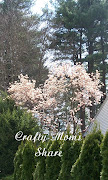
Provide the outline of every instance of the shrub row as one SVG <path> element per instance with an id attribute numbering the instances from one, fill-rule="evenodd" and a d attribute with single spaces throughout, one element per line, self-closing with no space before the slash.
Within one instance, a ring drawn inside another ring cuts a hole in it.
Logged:
<path id="1" fill-rule="evenodd" d="M 104 139 L 100 131 L 98 130 L 99 131 L 94 131 L 86 137 L 82 145 L 82 141 L 67 141 L 69 140 L 62 142 L 56 140 L 51 142 L 52 141 L 50 141 L 46 143 L 41 143 L 40 146 L 42 148 L 46 148 L 46 150 L 51 151 L 61 150 L 62 154 L 61 158 L 57 156 L 53 157 L 46 157 L 42 156 L 36 157 L 35 154 L 36 150 L 37 152 L 37 148 L 32 144 L 29 141 L 24 144 L 22 144 L 16 154 L 15 159 L 15 163 L 14 180 L 51 180 L 49 179 L 56 180 L 88 180 L 99 180 L 101 174 L 101 180 L 108 180 L 108 131 Z M 26 152 L 27 150 L 27 153 L 23 153 Z"/>
<path id="2" fill-rule="evenodd" d="M 42 156 L 36 157 L 35 154 L 36 151 L 37 153 L 37 149 L 36 145 L 34 143 L 32 147 L 32 152 L 34 152 L 34 160 L 29 158 L 26 155 L 25 159 L 27 158 L 27 164 L 31 164 L 31 161 L 35 163 L 32 169 L 31 174 L 29 177 L 30 180 L 56 180 L 58 179 L 63 180 L 71 179 L 71 173 L 70 173 L 72 165 L 74 164 L 80 153 L 82 143 L 82 139 L 81 141 L 69 141 L 69 140 L 62 142 L 58 140 L 54 140 L 54 141 L 49 140 L 49 141 L 44 143 L 40 143 L 40 145 L 38 148 L 41 147 L 42 149 L 45 148 L 47 152 L 48 151 L 54 151 L 52 152 L 58 151 L 62 151 L 62 155 L 61 157 L 57 156 L 53 157 L 49 156 L 49 157 Z M 14 180 L 27 180 L 28 169 L 27 168 L 24 175 L 24 171 L 25 167 L 24 162 L 24 152 L 26 148 L 31 142 L 27 141 L 26 142 L 25 144 L 21 144 L 16 154 L 14 161 L 15 166 L 14 175 Z M 29 173 L 30 175 L 30 170 Z M 35 166 L 35 170 L 34 168 Z"/>

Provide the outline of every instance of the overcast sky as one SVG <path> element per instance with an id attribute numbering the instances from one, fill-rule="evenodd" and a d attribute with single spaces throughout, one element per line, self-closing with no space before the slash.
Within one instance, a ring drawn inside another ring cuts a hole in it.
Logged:
<path id="1" fill-rule="evenodd" d="M 49 8 L 50 6 L 49 0 L 36 0 L 36 2 L 33 8 L 32 9 L 33 12 L 36 13 L 41 14 L 42 12 L 42 7 L 43 9 L 48 2 L 48 4 Z"/>
<path id="2" fill-rule="evenodd" d="M 41 14 L 42 12 L 42 8 L 44 8 L 46 6 L 44 5 L 48 3 L 48 6 L 51 7 L 49 1 L 50 0 L 36 0 L 34 7 L 32 7 L 33 14 L 34 13 L 36 13 Z M 3 0 L 0 0 L 1 3 Z"/>

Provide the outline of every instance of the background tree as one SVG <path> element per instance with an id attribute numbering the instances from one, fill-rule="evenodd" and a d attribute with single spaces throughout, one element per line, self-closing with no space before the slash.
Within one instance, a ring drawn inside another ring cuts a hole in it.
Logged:
<path id="1" fill-rule="evenodd" d="M 0 38 L 0 62 L 1 72 L 0 70 L 1 76 L 1 88 L 7 90 L 8 84 L 16 79 L 17 79 L 17 75 L 23 72 L 24 74 L 29 73 L 30 77 L 31 77 L 37 80 L 37 85 L 44 82 L 45 79 L 47 74 L 47 71 L 43 65 L 44 61 L 43 60 L 45 50 L 42 48 L 41 44 L 42 44 L 40 36 L 42 36 L 42 32 L 39 29 L 40 20 L 39 16 L 35 15 L 32 15 L 30 11 L 31 5 L 33 4 L 33 0 L 20 1 L 16 0 L 17 1 L 11 0 L 4 0 L 0 5 L 0 19 L 1 23 Z M 43 75 L 44 72 L 44 77 Z"/>
<path id="2" fill-rule="evenodd" d="M 94 1 L 86 0 L 80 0 L 76 1 L 72 0 L 64 1 L 65 0 L 61 0 L 56 2 L 58 3 L 56 6 L 55 12 L 55 16 L 52 20 L 52 28 L 54 29 L 53 33 L 51 47 L 49 48 L 52 48 L 56 50 L 56 46 L 62 54 L 64 50 L 66 55 L 67 55 L 67 59 L 73 61 L 74 63 L 79 62 L 87 62 L 88 66 L 88 72 L 93 72 L 96 68 L 100 68 L 100 72 L 102 72 L 102 81 L 104 85 L 104 91 L 103 89 L 104 94 L 106 92 L 105 87 L 105 79 L 106 75 L 105 70 L 102 69 L 102 63 L 105 69 L 105 61 L 107 53 L 107 48 L 106 50 L 107 42 L 106 44 L 107 38 L 107 23 L 108 19 L 107 12 L 107 1 L 99 0 L 92 0 Z M 72 53 L 76 48 L 76 54 L 75 56 L 71 56 L 68 52 Z M 65 60 L 63 57 L 60 59 Z M 85 52 L 86 54 L 83 53 Z"/>
<path id="3" fill-rule="evenodd" d="M 54 56 L 53 61 L 57 60 L 64 61 L 69 60 L 76 64 L 76 62 L 80 62 L 85 64 L 89 73 L 93 73 L 96 69 L 98 69 L 101 75 L 101 80 L 103 84 L 102 90 L 104 94 L 104 96 L 100 99 L 102 103 L 106 96 L 105 93 L 106 93 L 107 79 L 107 69 L 108 65 L 107 60 L 107 53 L 108 55 L 107 48 L 107 26 L 108 18 L 107 1 L 101 0 L 92 0 L 94 1 L 86 0 L 77 0 L 79 1 L 71 0 L 58 0 L 60 1 L 56 1 L 55 8 L 55 16 L 52 17 L 52 22 L 50 17 L 49 19 L 52 30 L 53 28 L 52 33 L 53 32 L 49 39 L 50 41 L 49 45 L 49 49 L 51 49 L 54 54 Z M 91 107 L 89 107 L 90 111 L 90 116 L 92 119 L 95 115 L 97 110 L 97 105 L 96 107 L 93 103 Z M 85 109 L 81 107 L 80 110 L 80 116 L 83 122 L 84 125 L 85 123 Z"/>

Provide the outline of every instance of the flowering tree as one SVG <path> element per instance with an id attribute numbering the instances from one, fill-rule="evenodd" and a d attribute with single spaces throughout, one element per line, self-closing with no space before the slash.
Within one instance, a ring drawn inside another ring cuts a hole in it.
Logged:
<path id="1" fill-rule="evenodd" d="M 91 74 L 91 75 L 87 73 L 83 66 L 84 65 L 74 65 L 73 67 L 71 63 L 62 63 L 62 65 L 54 65 L 52 69 L 50 71 L 47 79 L 42 87 L 36 88 L 35 87 L 35 82 L 34 80 L 30 81 L 27 75 L 26 76 L 20 75 L 19 78 L 19 82 L 16 82 L 10 85 L 8 92 L 9 92 L 11 97 L 15 100 L 16 104 L 25 106 L 34 113 L 38 113 L 41 123 L 42 126 L 54 131 L 59 130 L 60 124 L 60 122 L 58 116 L 58 111 L 65 114 L 66 116 L 63 121 L 63 118 L 61 123 L 65 122 L 65 126 L 71 124 L 73 125 L 73 131 L 75 134 L 76 127 L 79 122 L 80 126 L 81 124 L 76 115 L 80 109 L 80 108 L 84 108 L 90 106 L 92 106 L 92 103 L 98 104 L 101 98 L 102 94 L 101 90 L 100 92 L 101 84 L 100 86 L 99 74 L 97 70 L 95 75 Z"/>

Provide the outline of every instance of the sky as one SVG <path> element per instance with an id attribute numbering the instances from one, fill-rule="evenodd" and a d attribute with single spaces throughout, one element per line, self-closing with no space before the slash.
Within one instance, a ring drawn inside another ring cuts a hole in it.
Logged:
<path id="1" fill-rule="evenodd" d="M 42 12 L 42 7 L 43 9 L 48 2 L 48 7 L 51 8 L 51 6 L 49 2 L 49 0 L 36 0 L 34 7 L 32 7 L 33 14 L 34 13 L 36 13 L 41 14 Z"/>
<path id="2" fill-rule="evenodd" d="M 46 6 L 44 5 L 48 3 L 48 6 L 51 7 L 50 2 L 49 4 L 49 0 L 35 0 L 36 2 L 35 1 L 34 7 L 32 7 L 33 14 L 34 13 L 42 14 L 42 8 L 44 8 Z M 1 3 L 3 0 L 0 0 Z"/>

